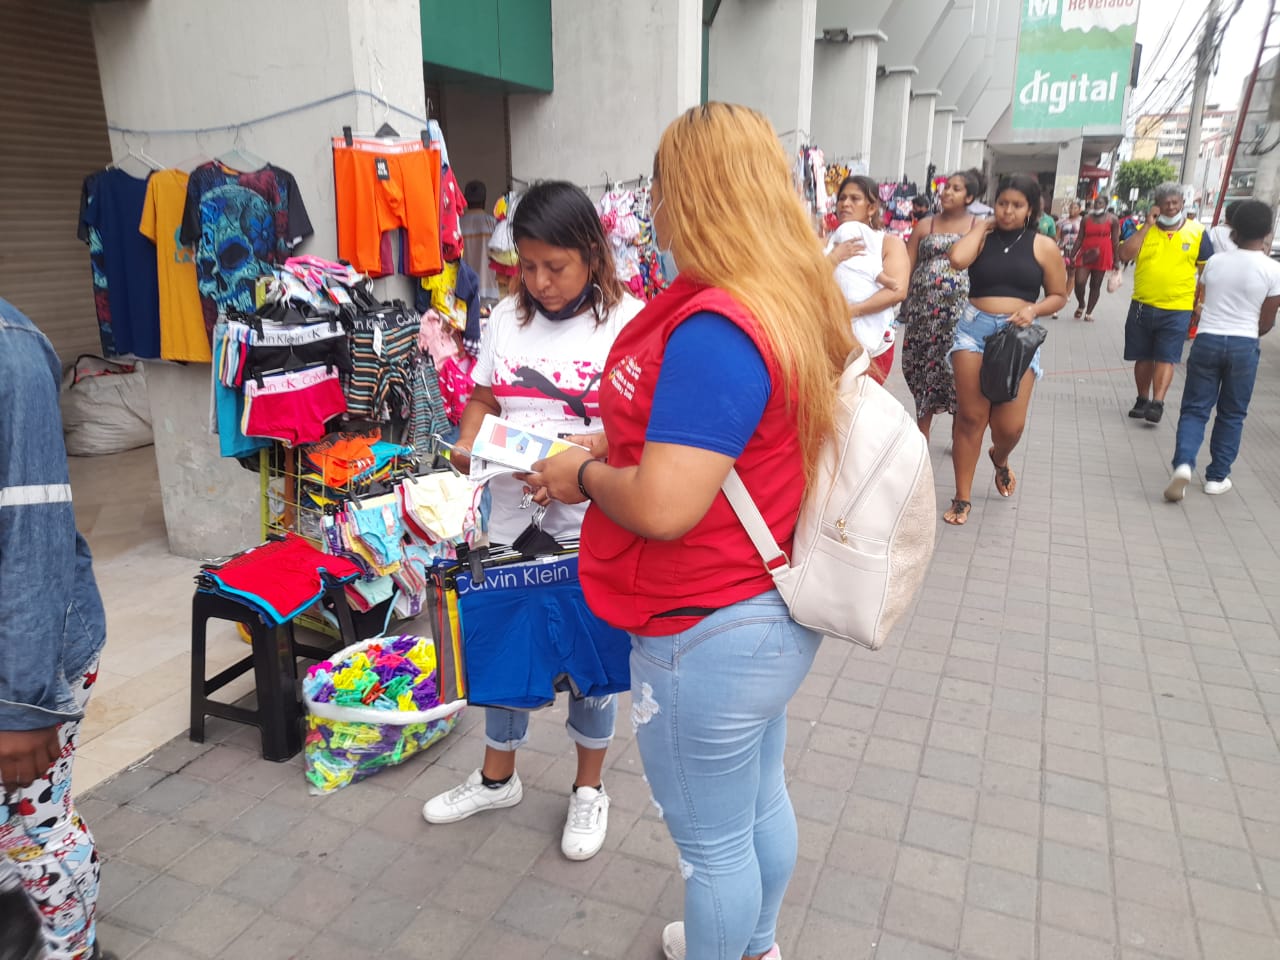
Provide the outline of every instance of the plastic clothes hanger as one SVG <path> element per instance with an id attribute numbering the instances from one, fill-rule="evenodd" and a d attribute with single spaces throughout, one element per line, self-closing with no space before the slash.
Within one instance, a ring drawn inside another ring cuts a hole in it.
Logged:
<path id="1" fill-rule="evenodd" d="M 219 162 L 228 167 L 239 172 L 253 172 L 263 169 L 268 165 L 268 161 L 249 151 L 243 143 L 243 128 L 237 126 L 234 140 L 230 150 L 215 157 Z"/>

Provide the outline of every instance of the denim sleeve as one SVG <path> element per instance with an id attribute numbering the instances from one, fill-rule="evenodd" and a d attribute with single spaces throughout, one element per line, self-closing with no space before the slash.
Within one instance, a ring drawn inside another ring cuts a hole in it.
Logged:
<path id="1" fill-rule="evenodd" d="M 58 360 L 47 340 L 26 320 L 0 300 L 0 729 L 38 729 L 80 716 L 68 699 L 63 663 L 67 618 L 71 610 L 78 562 L 78 546 L 58 400 L 60 375 Z"/>

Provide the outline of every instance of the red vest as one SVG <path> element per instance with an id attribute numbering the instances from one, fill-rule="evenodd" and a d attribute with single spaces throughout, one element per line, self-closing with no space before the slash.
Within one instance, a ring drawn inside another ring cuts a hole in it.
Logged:
<path id="1" fill-rule="evenodd" d="M 783 550 L 789 554 L 804 489 L 803 468 L 793 412 L 789 412 L 779 385 L 780 376 L 773 354 L 747 310 L 724 291 L 679 277 L 670 289 L 654 300 L 620 331 L 608 358 L 600 391 L 601 414 L 609 444 L 609 463 L 619 468 L 639 464 L 667 340 L 681 322 L 702 310 L 728 317 L 752 338 L 769 368 L 773 389 L 759 425 L 735 465 Z M 639 635 L 667 636 L 689 628 L 699 617 L 657 617 L 660 613 L 686 607 L 721 608 L 773 589 L 772 579 L 725 497 L 720 493 L 703 519 L 682 537 L 671 542 L 645 539 L 619 526 L 594 505 L 587 512 L 581 535 L 579 575 L 590 608 L 608 623 Z"/>

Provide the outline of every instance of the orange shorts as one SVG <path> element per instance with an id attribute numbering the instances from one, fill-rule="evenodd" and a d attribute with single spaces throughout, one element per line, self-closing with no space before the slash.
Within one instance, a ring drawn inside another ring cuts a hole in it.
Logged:
<path id="1" fill-rule="evenodd" d="M 377 277 L 393 272 L 393 265 L 382 257 L 383 234 L 400 227 L 406 230 L 406 272 L 415 277 L 436 274 L 443 268 L 440 240 L 440 216 L 441 156 L 439 148 L 425 146 L 419 141 L 388 143 L 375 139 L 355 138 L 349 148 L 342 137 L 333 138 L 333 150 L 339 257 L 363 272 Z"/>

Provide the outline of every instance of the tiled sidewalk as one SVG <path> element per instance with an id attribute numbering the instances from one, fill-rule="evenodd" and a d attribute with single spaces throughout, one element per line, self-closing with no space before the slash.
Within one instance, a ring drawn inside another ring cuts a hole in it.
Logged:
<path id="1" fill-rule="evenodd" d="M 1134 390 L 1120 355 L 1124 299 L 1107 297 L 1096 325 L 1050 320 L 1044 379 L 1014 463 L 1021 485 L 1011 502 L 998 499 L 982 466 L 970 525 L 940 531 L 936 560 L 914 613 L 883 653 L 873 655 L 829 641 L 791 709 L 789 769 L 801 830 L 801 857 L 782 917 L 779 941 L 788 960 L 1022 960 L 1246 960 L 1280 956 L 1280 757 L 1274 728 L 1280 716 L 1279 473 L 1280 365 L 1269 342 L 1232 494 L 1208 499 L 1194 486 L 1181 506 L 1162 502 L 1176 419 L 1176 384 L 1169 418 L 1156 429 L 1125 418 Z M 104 851 L 104 943 L 129 957 L 344 958 L 658 958 L 662 925 L 680 915 L 682 892 L 674 848 L 649 804 L 629 723 L 622 719 L 605 781 L 614 801 L 606 850 L 587 864 L 565 862 L 557 846 L 573 769 L 562 706 L 537 716 L 519 767 L 527 789 L 522 805 L 451 826 L 428 827 L 418 813 L 423 799 L 456 783 L 480 761 L 479 711 L 425 757 L 326 798 L 308 797 L 298 761 L 278 766 L 257 758 L 254 731 L 211 720 L 209 746 L 175 740 L 145 763 L 93 789 L 81 805 Z M 940 505 L 952 494 L 945 418 L 934 441 Z"/>

